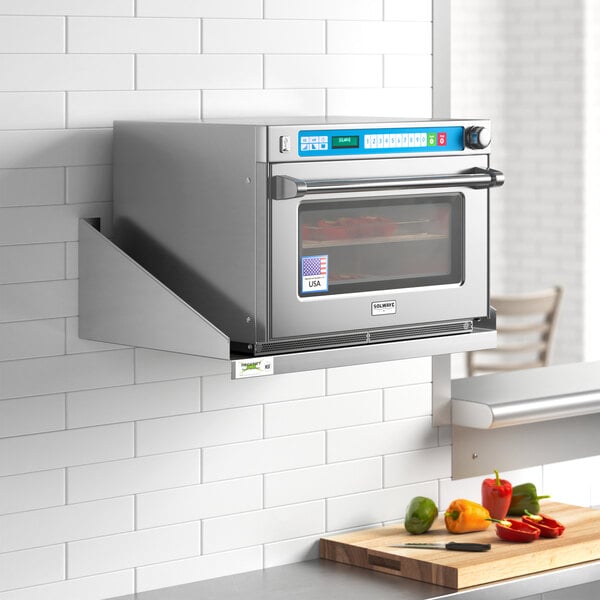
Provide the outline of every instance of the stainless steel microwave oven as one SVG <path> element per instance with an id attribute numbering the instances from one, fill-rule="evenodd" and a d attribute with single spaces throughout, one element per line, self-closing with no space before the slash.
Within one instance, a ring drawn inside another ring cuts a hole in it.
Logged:
<path id="1" fill-rule="evenodd" d="M 232 351 L 257 356 L 471 332 L 475 321 L 489 316 L 488 220 L 490 188 L 503 184 L 503 174 L 489 167 L 490 122 L 480 120 L 419 121 L 317 118 L 300 120 L 116 122 L 114 144 L 114 237 L 120 247 L 230 338 Z"/>

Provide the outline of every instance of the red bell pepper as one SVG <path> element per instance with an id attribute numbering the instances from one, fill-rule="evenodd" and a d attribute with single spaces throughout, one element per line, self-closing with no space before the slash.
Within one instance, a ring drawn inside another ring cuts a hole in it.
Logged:
<path id="1" fill-rule="evenodd" d="M 497 470 L 495 470 L 495 479 L 490 478 L 483 480 L 481 489 L 482 499 L 482 504 L 490 513 L 492 519 L 504 519 L 508 512 L 511 503 L 512 493 L 512 486 L 510 482 L 500 478 Z"/>
<path id="2" fill-rule="evenodd" d="M 526 515 L 522 517 L 522 521 L 535 527 L 540 530 L 540 535 L 543 537 L 553 538 L 562 535 L 565 529 L 564 525 L 558 521 L 546 515 L 540 514 L 534 515 L 527 511 L 526 510 Z"/>
<path id="3" fill-rule="evenodd" d="M 513 519 L 507 519 L 499 520 L 493 519 L 496 523 L 496 533 L 498 537 L 506 541 L 519 542 L 530 542 L 540 538 L 540 530 L 536 527 L 527 523 Z"/>

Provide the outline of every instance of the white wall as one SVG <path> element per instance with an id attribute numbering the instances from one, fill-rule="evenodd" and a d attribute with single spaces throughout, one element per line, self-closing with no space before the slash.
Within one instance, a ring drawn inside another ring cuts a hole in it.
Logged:
<path id="1" fill-rule="evenodd" d="M 317 557 L 317 539 L 325 532 L 398 520 L 413 495 L 426 494 L 443 506 L 459 495 L 478 496 L 480 479 L 450 482 L 450 437 L 447 429 L 431 428 L 431 362 L 429 358 L 234 382 L 212 360 L 90 342 L 77 337 L 77 221 L 80 216 L 111 216 L 111 120 L 118 118 L 163 118 L 255 114 L 389 114 L 425 117 L 431 115 L 431 0 L 85 0 L 0 0 L 0 530 L 0 600 L 91 600 Z M 532 480 L 556 489 L 553 497 L 583 504 L 600 503 L 600 489 L 579 473 L 598 466 L 592 459 L 509 474 L 516 481 Z"/>
<path id="2" fill-rule="evenodd" d="M 449 477 L 450 446 L 431 425 L 431 359 L 273 377 L 266 381 L 231 382 L 223 367 L 209 360 L 84 341 L 77 337 L 77 218 L 84 216 L 111 217 L 111 122 L 118 118 L 188 118 L 263 114 L 267 115 L 382 114 L 423 117 L 431 116 L 431 0 L 302 0 L 0 0 L 0 600 L 98 599 L 317 556 L 317 540 L 323 532 L 399 519 L 412 495 L 425 494 L 438 500 L 438 479 Z"/>
<path id="3" fill-rule="evenodd" d="M 585 142 L 584 185 L 584 222 L 585 226 L 584 235 L 584 266 L 584 356 L 585 360 L 600 360 L 600 312 L 597 307 L 600 294 L 600 239 L 598 232 L 600 225 L 600 206 L 597 177 L 598 166 L 600 162 L 600 145 L 598 141 L 600 134 L 600 74 L 600 4 L 591 0 L 586 0 L 586 12 L 584 17 L 585 43 L 585 113 L 583 138 Z"/>
<path id="4" fill-rule="evenodd" d="M 506 186 L 493 194 L 491 233 L 492 293 L 526 292 L 559 284 L 565 287 L 552 362 L 569 362 L 598 358 L 584 348 L 586 337 L 597 344 L 598 329 L 590 330 L 585 308 L 597 303 L 597 293 L 585 297 L 591 282 L 586 273 L 597 279 L 598 237 L 596 233 L 600 224 L 596 199 L 591 196 L 598 187 L 591 180 L 587 200 L 584 182 L 587 140 L 594 137 L 594 129 L 586 113 L 586 89 L 597 84 L 597 71 L 586 60 L 586 46 L 595 43 L 592 29 L 598 18 L 590 20 L 585 15 L 594 5 L 593 0 L 579 0 L 567 3 L 555 0 L 493 0 L 483 3 L 473 0 L 452 0 L 452 112 L 455 117 L 464 112 L 487 115 L 493 119 L 494 138 L 493 147 L 494 164 L 506 173 Z M 593 178 L 596 167 L 588 174 Z"/>

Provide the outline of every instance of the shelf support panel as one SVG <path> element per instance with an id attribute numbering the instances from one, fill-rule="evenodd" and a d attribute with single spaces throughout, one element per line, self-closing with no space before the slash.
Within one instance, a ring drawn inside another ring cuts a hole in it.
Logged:
<path id="1" fill-rule="evenodd" d="M 228 337 L 159 281 L 88 222 L 82 219 L 79 223 L 79 334 L 82 338 L 100 341 L 230 360 L 230 341 Z"/>

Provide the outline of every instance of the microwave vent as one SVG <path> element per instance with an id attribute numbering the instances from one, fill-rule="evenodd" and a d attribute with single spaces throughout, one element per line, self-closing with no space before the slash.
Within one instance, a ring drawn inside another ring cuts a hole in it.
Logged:
<path id="1" fill-rule="evenodd" d="M 367 344 L 377 342 L 400 340 L 464 333 L 469 333 L 473 331 L 473 320 L 463 321 L 380 330 L 307 338 L 283 340 L 256 344 L 256 355 L 273 354 L 292 351 L 299 351 Z"/>
<path id="2" fill-rule="evenodd" d="M 256 345 L 256 354 L 267 354 L 291 351 L 301 351 L 311 349 L 335 347 L 364 344 L 368 343 L 368 332 L 359 332 L 357 333 L 336 335 L 284 340 L 272 342 L 260 343 Z"/>
<path id="3" fill-rule="evenodd" d="M 429 337 L 435 335 L 444 335 L 458 333 L 467 333 L 473 331 L 473 321 L 470 320 L 456 322 L 442 323 L 380 331 L 374 331 L 370 333 L 370 337 L 371 341 L 387 341 L 393 339 L 404 339 L 425 337 Z"/>

